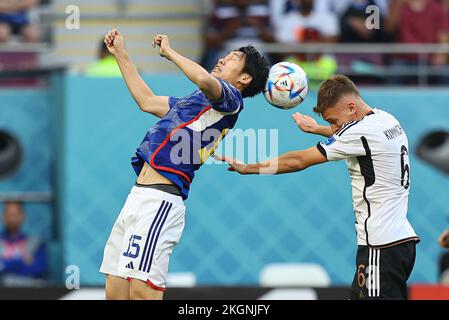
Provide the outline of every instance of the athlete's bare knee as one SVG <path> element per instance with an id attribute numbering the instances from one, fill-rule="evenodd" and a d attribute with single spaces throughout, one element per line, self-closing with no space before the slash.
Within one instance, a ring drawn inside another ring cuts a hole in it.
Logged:
<path id="1" fill-rule="evenodd" d="M 132 279 L 130 285 L 130 299 L 133 300 L 162 300 L 163 296 L 163 292 L 152 288 L 147 284 L 143 281 L 134 279 Z"/>

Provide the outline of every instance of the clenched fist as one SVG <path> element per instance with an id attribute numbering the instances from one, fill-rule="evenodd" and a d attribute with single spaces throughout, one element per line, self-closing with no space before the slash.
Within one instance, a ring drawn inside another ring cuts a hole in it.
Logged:
<path id="1" fill-rule="evenodd" d="M 118 54 L 123 53 L 125 50 L 124 40 L 122 35 L 121 34 L 117 29 L 113 29 L 106 34 L 104 38 L 104 42 L 110 53 L 115 56 Z"/>
<path id="2" fill-rule="evenodd" d="M 165 35 L 157 34 L 153 39 L 153 47 L 159 46 L 159 52 L 160 56 L 164 57 L 168 59 L 170 58 L 170 53 L 171 49 L 168 37 L 169 36 Z"/>

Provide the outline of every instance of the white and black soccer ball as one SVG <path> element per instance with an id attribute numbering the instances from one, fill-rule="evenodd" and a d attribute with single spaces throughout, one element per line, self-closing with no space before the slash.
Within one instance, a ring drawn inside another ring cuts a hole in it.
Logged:
<path id="1" fill-rule="evenodd" d="M 281 62 L 274 65 L 270 68 L 267 82 L 264 91 L 264 98 L 272 105 L 281 109 L 290 109 L 296 107 L 304 101 L 309 91 L 309 85 L 308 78 L 304 70 L 299 66 L 293 63 L 287 62 Z"/>

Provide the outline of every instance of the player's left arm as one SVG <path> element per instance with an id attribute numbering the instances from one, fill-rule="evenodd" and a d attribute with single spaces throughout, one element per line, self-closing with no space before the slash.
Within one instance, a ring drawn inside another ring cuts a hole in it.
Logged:
<path id="1" fill-rule="evenodd" d="M 333 135 L 333 132 L 330 126 L 327 126 L 319 125 L 316 120 L 309 116 L 297 112 L 292 116 L 297 125 L 299 129 L 306 133 L 310 133 L 323 136 L 329 138 Z"/>
<path id="2" fill-rule="evenodd" d="M 196 84 L 201 91 L 205 94 L 207 98 L 213 101 L 216 101 L 220 99 L 222 94 L 222 85 L 216 78 L 210 75 L 208 71 L 193 61 L 183 56 L 170 47 L 168 36 L 164 35 L 156 35 L 153 40 L 153 44 L 160 47 L 159 52 L 161 56 L 171 61 L 178 66 L 181 70 L 192 82 Z"/>
<path id="3" fill-rule="evenodd" d="M 229 164 L 228 170 L 237 172 L 244 175 L 253 174 L 272 174 L 276 175 L 301 171 L 311 166 L 326 162 L 329 160 L 320 152 L 316 146 L 305 150 L 297 151 L 292 151 L 267 161 L 253 164 L 245 164 L 237 160 L 224 156 L 216 155 L 215 159 L 223 161 Z"/>

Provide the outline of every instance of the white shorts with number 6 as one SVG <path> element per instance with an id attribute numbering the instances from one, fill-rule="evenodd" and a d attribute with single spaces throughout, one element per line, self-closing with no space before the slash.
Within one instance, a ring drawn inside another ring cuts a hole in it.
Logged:
<path id="1" fill-rule="evenodd" d="M 133 186 L 131 191 L 114 225 L 106 245 L 100 272 L 128 279 L 137 279 L 147 282 L 153 289 L 165 291 L 169 260 L 174 246 L 179 242 L 184 228 L 185 220 L 185 207 L 181 197 L 151 188 Z"/>

